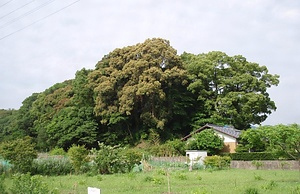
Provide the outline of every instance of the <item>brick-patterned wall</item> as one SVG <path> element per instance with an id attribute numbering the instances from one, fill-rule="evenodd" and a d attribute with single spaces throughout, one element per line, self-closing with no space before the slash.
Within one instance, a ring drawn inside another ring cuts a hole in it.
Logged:
<path id="1" fill-rule="evenodd" d="M 277 160 L 268 160 L 264 161 L 256 161 L 259 162 L 255 164 L 255 162 L 251 161 L 231 161 L 231 168 L 246 169 L 269 169 L 267 170 L 276 169 L 280 169 L 293 170 L 297 170 L 300 168 L 299 163 L 299 161 L 295 161 Z"/>

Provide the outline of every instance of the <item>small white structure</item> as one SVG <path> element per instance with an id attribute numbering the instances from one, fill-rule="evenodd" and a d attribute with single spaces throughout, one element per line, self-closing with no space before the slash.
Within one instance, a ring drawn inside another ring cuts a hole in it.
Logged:
<path id="1" fill-rule="evenodd" d="M 186 150 L 186 156 L 189 161 L 189 165 L 191 166 L 196 163 L 200 163 L 199 164 L 203 165 L 204 161 L 203 163 L 204 160 L 207 155 L 207 151 L 193 150 Z"/>
<path id="2" fill-rule="evenodd" d="M 100 189 L 91 187 L 88 187 L 88 194 L 100 194 Z"/>

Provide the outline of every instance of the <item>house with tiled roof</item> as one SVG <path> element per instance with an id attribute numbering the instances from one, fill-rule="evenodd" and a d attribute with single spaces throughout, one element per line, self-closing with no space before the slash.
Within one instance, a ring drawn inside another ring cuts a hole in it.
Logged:
<path id="1" fill-rule="evenodd" d="M 207 124 L 202 127 L 194 131 L 188 135 L 182 138 L 181 140 L 184 141 L 188 140 L 190 138 L 195 134 L 207 129 L 213 129 L 217 135 L 219 135 L 224 141 L 224 147 L 222 151 L 223 152 L 225 152 L 234 153 L 237 146 L 237 138 L 240 136 L 241 132 L 242 131 L 238 130 L 231 126 L 220 126 L 212 124 Z"/>

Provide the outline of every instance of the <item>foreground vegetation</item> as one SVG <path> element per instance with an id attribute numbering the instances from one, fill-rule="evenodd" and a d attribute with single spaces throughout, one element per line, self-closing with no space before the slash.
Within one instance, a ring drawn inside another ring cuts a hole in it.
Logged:
<path id="1" fill-rule="evenodd" d="M 87 187 L 96 187 L 101 189 L 101 193 L 126 193 L 130 194 L 137 193 L 186 193 L 190 194 L 219 193 L 229 194 L 240 193 L 280 193 L 300 194 L 300 179 L 298 171 L 271 170 L 243 170 L 239 169 L 221 170 L 216 171 L 210 170 L 194 170 L 190 172 L 186 169 L 162 168 L 156 168 L 148 172 L 133 173 L 91 176 L 85 175 L 46 176 L 40 178 L 49 186 L 49 190 L 55 193 L 70 193 L 74 194 L 87 193 Z M 5 184 L 7 188 L 12 187 L 12 178 L 5 179 Z"/>
<path id="2" fill-rule="evenodd" d="M 172 153 L 183 142 L 179 141 L 170 142 L 166 144 L 154 146 L 149 150 L 137 148 L 129 148 L 117 146 L 110 146 L 99 142 L 98 149 L 87 150 L 84 146 L 74 145 L 69 149 L 67 153 L 61 148 L 53 149 L 50 153 L 40 154 L 38 158 L 35 158 L 37 153 L 34 149 L 34 145 L 30 143 L 30 138 L 26 138 L 0 144 L 0 153 L 5 160 L 0 161 L 0 171 L 2 175 L 0 178 L 0 193 L 20 193 L 29 194 L 51 193 L 55 194 L 62 193 L 87 193 L 87 187 L 94 187 L 101 188 L 102 193 L 205 193 L 246 193 L 250 194 L 261 193 L 285 193 L 300 194 L 300 174 L 298 171 L 282 170 L 266 171 L 262 170 L 243 170 L 229 169 L 231 157 L 227 156 L 207 156 L 204 160 L 204 165 L 193 165 L 193 171 L 189 171 L 189 166 L 183 162 L 163 162 L 154 160 L 149 153 L 159 153 L 163 150 Z M 259 162 L 255 162 L 257 169 L 261 166 Z M 237 153 L 240 154 L 251 154 L 249 153 Z M 286 141 L 285 145 L 290 145 Z"/>

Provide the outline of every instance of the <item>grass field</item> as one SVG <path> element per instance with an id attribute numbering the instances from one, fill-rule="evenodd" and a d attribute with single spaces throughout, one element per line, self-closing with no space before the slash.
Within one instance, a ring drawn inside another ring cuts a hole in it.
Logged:
<path id="1" fill-rule="evenodd" d="M 145 194 L 149 193 L 173 193 L 202 194 L 206 193 L 227 194 L 240 194 L 245 193 L 252 194 L 257 193 L 300 194 L 300 175 L 299 171 L 278 170 L 249 170 L 235 169 L 214 171 L 204 170 L 195 170 L 191 172 L 184 170 L 168 170 L 161 168 L 146 172 L 122 174 L 104 175 L 91 176 L 83 175 L 75 175 L 48 177 L 44 176 L 42 181 L 46 182 L 51 190 L 55 189 L 56 190 L 63 194 L 79 194 L 87 193 L 87 186 L 101 188 L 101 194 L 111 194 L 126 193 L 130 194 L 139 193 Z M 8 188 L 12 184 L 10 179 L 5 179 L 6 185 Z"/>

